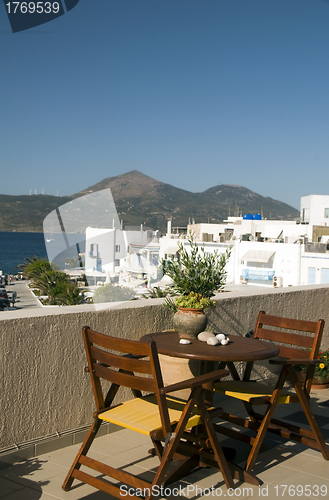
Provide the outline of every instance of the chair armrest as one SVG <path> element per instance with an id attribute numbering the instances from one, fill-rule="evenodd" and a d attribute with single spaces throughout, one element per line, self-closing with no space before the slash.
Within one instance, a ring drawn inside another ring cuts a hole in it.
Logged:
<path id="1" fill-rule="evenodd" d="M 231 373 L 227 370 L 221 369 L 195 377 L 173 384 L 164 387 L 160 389 L 160 394 L 164 394 L 188 388 L 192 388 L 204 385 L 205 384 L 216 381 L 223 377 L 227 376 Z"/>
<path id="2" fill-rule="evenodd" d="M 321 362 L 320 358 L 315 360 L 314 359 L 310 360 L 300 359 L 277 359 L 279 360 L 274 359 L 270 359 L 269 362 L 270 364 L 287 365 L 297 365 L 301 364 L 308 365 L 317 364 Z"/>

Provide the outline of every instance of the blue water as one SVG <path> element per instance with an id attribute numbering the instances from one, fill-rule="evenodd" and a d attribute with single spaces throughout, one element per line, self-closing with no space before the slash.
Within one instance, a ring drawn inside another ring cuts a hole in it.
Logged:
<path id="1" fill-rule="evenodd" d="M 16 266 L 24 262 L 24 258 L 36 255 L 39 258 L 47 258 L 47 253 L 43 233 L 1 232 L 0 233 L 0 269 L 3 273 L 12 274 L 18 273 L 17 272 Z"/>

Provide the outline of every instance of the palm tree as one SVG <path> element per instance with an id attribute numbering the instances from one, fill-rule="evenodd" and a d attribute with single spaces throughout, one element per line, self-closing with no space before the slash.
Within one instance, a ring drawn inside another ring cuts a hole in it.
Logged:
<path id="1" fill-rule="evenodd" d="M 43 271 L 31 278 L 35 287 L 41 290 L 44 294 L 48 296 L 50 305 L 53 305 L 57 296 L 63 292 L 63 288 L 68 284 L 67 277 L 64 273 L 55 271 L 51 269 L 50 271 Z"/>
<path id="2" fill-rule="evenodd" d="M 56 296 L 56 301 L 60 301 L 62 305 L 76 305 L 85 303 L 85 300 L 84 295 L 73 283 L 69 283 L 64 292 L 64 293 L 60 294 Z"/>
<path id="3" fill-rule="evenodd" d="M 43 295 L 47 295 L 49 305 L 74 305 L 84 303 L 84 296 L 80 292 L 77 286 L 68 281 L 68 277 L 63 271 L 57 270 L 45 259 L 39 259 L 34 256 L 24 259 L 27 261 L 22 266 L 24 274 L 30 281 L 33 287 L 39 290 Z"/>
<path id="4" fill-rule="evenodd" d="M 26 261 L 16 266 L 16 270 L 17 269 L 25 274 L 25 271 L 27 267 L 29 265 L 39 261 L 47 262 L 46 258 L 39 259 L 36 255 L 28 257 L 27 257 L 23 260 Z"/>

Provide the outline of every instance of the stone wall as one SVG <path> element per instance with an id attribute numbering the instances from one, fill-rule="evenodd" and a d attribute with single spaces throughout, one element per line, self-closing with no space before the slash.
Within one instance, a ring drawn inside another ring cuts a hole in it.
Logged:
<path id="1" fill-rule="evenodd" d="M 86 364 L 81 333 L 82 326 L 88 325 L 94 329 L 115 336 L 139 340 L 142 335 L 172 327 L 172 313 L 162 305 L 162 299 L 131 302 L 97 311 L 88 306 L 67 307 L 29 312 L 29 317 L 20 317 L 22 313 L 12 311 L 0 317 L 0 327 L 1 348 L 0 353 L 1 399 L 0 428 L 0 450 L 41 437 L 82 426 L 90 422 L 94 407 L 89 375 L 83 371 Z M 209 312 L 209 323 L 216 329 L 232 335 L 244 335 L 254 327 L 258 312 L 262 309 L 269 313 L 310 320 L 325 319 L 327 324 L 323 341 L 323 347 L 329 348 L 329 287 L 325 286 L 306 287 L 257 291 L 251 287 L 220 294 L 217 298 L 217 307 Z"/>

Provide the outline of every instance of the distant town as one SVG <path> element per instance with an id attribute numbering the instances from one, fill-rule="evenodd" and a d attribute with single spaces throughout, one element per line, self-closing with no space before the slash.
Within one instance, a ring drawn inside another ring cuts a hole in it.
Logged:
<path id="1" fill-rule="evenodd" d="M 79 277 L 85 274 L 90 285 L 101 286 L 107 283 L 116 283 L 123 286 L 132 287 L 145 295 L 147 289 L 166 287 L 170 282 L 167 277 L 162 275 L 161 262 L 180 259 L 180 244 L 188 250 L 190 235 L 205 252 L 223 254 L 229 249 L 230 257 L 226 266 L 227 284 L 252 285 L 271 287 L 286 287 L 310 284 L 329 283 L 329 196 L 311 195 L 301 198 L 300 220 L 291 221 L 263 219 L 259 213 L 247 213 L 240 217 L 232 216 L 218 224 L 206 223 L 190 223 L 185 227 L 174 226 L 168 220 L 166 233 L 162 237 L 159 231 L 150 230 L 143 226 L 123 229 L 118 223 L 111 228 L 87 227 L 85 233 L 85 251 L 76 256 L 76 265 L 80 258 L 80 264 L 69 268 L 67 258 L 64 268 L 65 272 L 79 281 Z M 55 243 L 50 237 L 46 247 L 51 249 Z"/>

